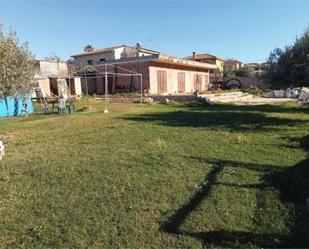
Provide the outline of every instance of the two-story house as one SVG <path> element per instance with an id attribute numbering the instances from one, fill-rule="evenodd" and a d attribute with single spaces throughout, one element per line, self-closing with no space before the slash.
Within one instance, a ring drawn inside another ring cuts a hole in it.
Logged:
<path id="1" fill-rule="evenodd" d="M 224 59 L 217 56 L 206 53 L 200 54 L 196 54 L 196 52 L 193 52 L 191 56 L 184 57 L 183 59 L 197 61 L 197 62 L 208 63 L 216 66 L 216 68 L 211 70 L 210 75 L 210 82 L 213 83 L 217 83 L 222 81 L 224 66 Z"/>
<path id="2" fill-rule="evenodd" d="M 216 66 L 208 63 L 202 63 L 190 60 L 181 59 L 156 51 L 144 48 L 138 44 L 135 46 L 123 45 L 91 51 L 73 55 L 75 70 L 86 66 L 90 66 L 102 72 L 106 65 L 113 65 L 113 67 L 109 66 L 109 72 L 115 74 L 108 77 L 108 81 L 109 93 L 131 91 L 132 89 L 139 92 L 141 83 L 137 77 L 127 76 L 120 76 L 116 74 L 125 73 L 125 70 L 142 74 L 142 89 L 151 94 L 181 94 L 192 93 L 198 91 L 207 91 L 209 83 L 209 71 L 216 68 Z M 89 94 L 103 94 L 105 91 L 105 78 L 98 74 L 97 77 L 87 79 L 87 90 Z"/>
<path id="3" fill-rule="evenodd" d="M 231 71 L 236 71 L 242 68 L 243 68 L 244 64 L 241 62 L 237 60 L 231 59 L 227 59 L 226 61 L 225 59 L 224 66 L 224 71 L 228 72 Z"/>

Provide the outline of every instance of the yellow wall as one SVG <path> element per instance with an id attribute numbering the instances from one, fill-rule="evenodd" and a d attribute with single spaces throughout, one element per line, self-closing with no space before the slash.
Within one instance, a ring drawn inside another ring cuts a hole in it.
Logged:
<path id="1" fill-rule="evenodd" d="M 223 72 L 224 68 L 224 61 L 219 59 L 216 59 L 216 65 L 219 71 L 222 72 Z"/>

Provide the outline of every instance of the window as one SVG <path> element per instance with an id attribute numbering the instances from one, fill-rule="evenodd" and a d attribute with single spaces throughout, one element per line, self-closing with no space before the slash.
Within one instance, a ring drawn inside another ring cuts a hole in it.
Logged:
<path id="1" fill-rule="evenodd" d="M 167 82 L 166 71 L 157 71 L 157 83 L 158 93 L 163 93 L 167 92 Z"/>
<path id="2" fill-rule="evenodd" d="M 202 75 L 200 74 L 195 74 L 194 79 L 194 91 L 202 91 Z"/>
<path id="3" fill-rule="evenodd" d="M 99 61 L 102 62 L 107 60 L 104 58 L 100 58 Z"/>
<path id="4" fill-rule="evenodd" d="M 184 93 L 185 91 L 185 73 L 179 72 L 178 75 L 178 92 L 180 93 Z"/>
<path id="5" fill-rule="evenodd" d="M 87 63 L 88 61 L 88 65 L 93 65 L 93 60 L 88 60 Z"/>

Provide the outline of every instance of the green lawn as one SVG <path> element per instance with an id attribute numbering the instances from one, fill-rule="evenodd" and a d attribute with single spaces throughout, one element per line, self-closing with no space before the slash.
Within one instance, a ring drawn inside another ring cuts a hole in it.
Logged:
<path id="1" fill-rule="evenodd" d="M 309 108 L 290 104 L 279 106 L 198 106 L 170 105 L 110 104 L 110 114 L 102 114 L 102 104 L 91 102 L 91 112 L 78 112 L 72 115 L 53 115 L 35 114 L 25 118 L 0 119 L 0 136 L 6 140 L 7 154 L 0 163 L 0 248 L 170 248 L 235 247 L 239 248 L 280 247 L 309 247 L 309 219 L 306 210 L 306 199 L 309 195 L 309 159 Z"/>

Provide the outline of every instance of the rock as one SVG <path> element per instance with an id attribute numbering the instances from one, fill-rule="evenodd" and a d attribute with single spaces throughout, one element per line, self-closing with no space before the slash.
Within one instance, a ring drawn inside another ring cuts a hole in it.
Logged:
<path id="1" fill-rule="evenodd" d="M 283 90 L 275 90 L 274 93 L 274 97 L 277 98 L 284 98 L 285 96 L 285 91 Z"/>
<path id="2" fill-rule="evenodd" d="M 268 91 L 270 92 L 266 92 L 264 95 L 264 97 L 269 98 L 274 98 L 275 97 L 274 92 L 275 91 Z"/>
<path id="3" fill-rule="evenodd" d="M 287 98 L 291 98 L 291 91 L 288 87 L 288 89 L 286 89 L 285 94 L 286 99 Z"/>
<path id="4" fill-rule="evenodd" d="M 309 88 L 305 87 L 302 87 L 300 93 L 299 97 L 297 98 L 300 100 L 304 102 L 309 102 Z"/>
<path id="5" fill-rule="evenodd" d="M 166 99 L 162 102 L 165 104 L 171 103 L 169 102 L 171 101 L 167 98 L 164 98 Z"/>
<path id="6" fill-rule="evenodd" d="M 153 101 L 153 98 L 149 97 L 145 98 L 144 98 L 143 102 L 144 100 L 144 103 L 153 103 L 154 99 Z"/>
<path id="7" fill-rule="evenodd" d="M 299 89 L 295 88 L 294 87 L 291 91 L 291 98 L 298 98 L 299 94 Z"/>

